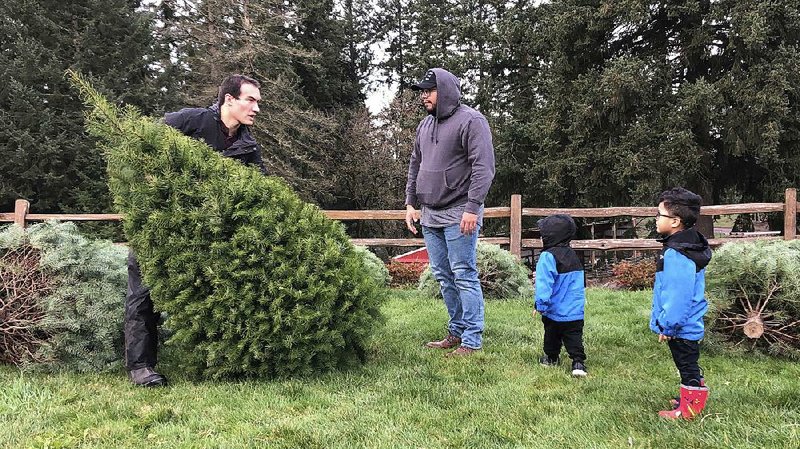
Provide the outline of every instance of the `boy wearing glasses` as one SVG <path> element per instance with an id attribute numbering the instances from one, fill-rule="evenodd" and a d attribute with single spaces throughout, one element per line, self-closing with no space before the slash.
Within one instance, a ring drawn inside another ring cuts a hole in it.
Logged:
<path id="1" fill-rule="evenodd" d="M 657 262 L 650 327 L 658 336 L 658 342 L 667 342 L 675 364 L 679 371 L 681 379 L 679 398 L 673 403 L 674 409 L 659 412 L 659 416 L 669 419 L 692 419 L 702 411 L 705 406 L 708 393 L 698 362 L 700 353 L 699 342 L 704 337 L 704 326 L 703 319 L 708 307 L 704 294 L 705 288 L 705 269 L 711 258 L 711 251 L 706 238 L 693 227 L 700 213 L 701 197 L 683 188 L 673 188 L 662 193 L 658 199 L 658 211 L 656 215 L 656 230 L 663 237 L 658 240 L 664 245 Z"/>

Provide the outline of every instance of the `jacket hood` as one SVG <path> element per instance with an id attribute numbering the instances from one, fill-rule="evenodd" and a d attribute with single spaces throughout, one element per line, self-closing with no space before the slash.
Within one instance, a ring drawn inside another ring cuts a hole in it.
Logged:
<path id="1" fill-rule="evenodd" d="M 538 221 L 538 224 L 544 249 L 550 248 L 556 246 L 568 246 L 570 241 L 575 237 L 577 229 L 576 225 L 571 216 L 563 214 L 555 214 L 547 217 Z"/>
<path id="2" fill-rule="evenodd" d="M 460 82 L 458 78 L 447 70 L 440 68 L 433 68 L 432 71 L 436 74 L 437 94 L 436 117 L 439 120 L 451 117 L 460 104 L 461 95 L 460 86 Z"/>
<path id="3" fill-rule="evenodd" d="M 711 260 L 712 254 L 709 244 L 705 237 L 693 228 L 689 228 L 678 232 L 669 236 L 657 239 L 657 241 L 661 242 L 665 247 L 674 249 L 688 258 L 696 264 L 698 271 L 706 267 Z"/>
<path id="4" fill-rule="evenodd" d="M 436 104 L 435 115 L 431 129 L 430 141 L 438 143 L 438 122 L 446 119 L 453 115 L 460 105 L 461 92 L 460 89 L 460 82 L 458 78 L 447 70 L 439 68 L 430 69 L 435 73 L 436 77 L 437 100 Z"/>

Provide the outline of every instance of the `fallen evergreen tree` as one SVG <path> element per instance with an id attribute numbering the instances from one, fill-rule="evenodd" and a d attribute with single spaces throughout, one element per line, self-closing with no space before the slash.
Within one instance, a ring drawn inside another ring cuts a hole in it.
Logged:
<path id="1" fill-rule="evenodd" d="M 108 162 L 109 185 L 118 211 L 125 215 L 124 228 L 130 247 L 134 250 L 157 309 L 166 312 L 171 335 L 165 345 L 179 350 L 179 363 L 186 372 L 204 377 L 264 377 L 302 375 L 350 366 L 364 362 L 369 335 L 380 320 L 379 306 L 384 293 L 351 243 L 341 223 L 326 218 L 318 207 L 303 202 L 280 178 L 263 176 L 258 170 L 222 156 L 202 142 L 190 138 L 156 120 L 142 116 L 134 107 L 116 108 L 77 74 L 70 74 L 90 110 L 86 117 L 89 131 L 100 140 Z"/>
<path id="2" fill-rule="evenodd" d="M 127 250 L 108 241 L 92 241 L 81 236 L 74 224 L 49 222 L 24 229 L 17 226 L 8 226 L 0 232 L 0 361 L 23 367 L 53 371 L 62 369 L 85 372 L 119 369 L 122 356 L 122 322 L 127 273 L 125 265 Z"/>
<path id="3" fill-rule="evenodd" d="M 792 358 L 800 359 L 800 272 L 800 240 L 788 241 L 778 241 L 729 243 L 716 250 L 706 273 L 710 306 L 708 327 L 712 332 L 706 336 L 711 344 L 720 343 Z"/>
<path id="4" fill-rule="evenodd" d="M 477 266 L 483 295 L 488 299 L 500 299 L 523 298 L 532 300 L 534 293 L 533 283 L 530 278 L 530 270 L 511 253 L 497 245 L 486 243 L 479 241 L 477 245 Z M 417 289 L 431 296 L 441 298 L 441 288 L 428 266 L 421 275 Z"/>

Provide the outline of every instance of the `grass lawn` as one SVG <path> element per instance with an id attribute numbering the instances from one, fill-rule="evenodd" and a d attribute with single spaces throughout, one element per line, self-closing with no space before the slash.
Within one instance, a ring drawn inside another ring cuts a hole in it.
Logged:
<path id="1" fill-rule="evenodd" d="M 416 448 L 460 447 L 569 448 L 631 447 L 676 448 L 725 447 L 750 448 L 800 448 L 800 367 L 792 362 L 753 355 L 748 357 L 703 353 L 701 361 L 711 392 L 705 415 L 692 422 L 666 422 L 656 416 L 677 391 L 678 377 L 665 343 L 660 345 L 647 328 L 651 293 L 632 293 L 589 289 L 585 338 L 590 374 L 587 379 L 571 379 L 566 360 L 557 369 L 538 366 L 542 334 L 541 322 L 530 318 L 531 303 L 524 301 L 487 303 L 484 350 L 470 358 L 449 360 L 439 351 L 422 348 L 423 341 L 442 337 L 446 315 L 442 303 L 405 291 L 395 291 L 384 308 L 388 320 L 372 344 L 371 360 L 360 370 L 295 380 L 191 383 L 167 364 L 162 367 L 173 383 L 166 389 L 152 390 L 130 387 L 122 373 L 95 375 L 21 373 L 12 367 L 0 367 L 0 447 L 202 448 L 211 447 L 329 448 L 334 447 Z"/>

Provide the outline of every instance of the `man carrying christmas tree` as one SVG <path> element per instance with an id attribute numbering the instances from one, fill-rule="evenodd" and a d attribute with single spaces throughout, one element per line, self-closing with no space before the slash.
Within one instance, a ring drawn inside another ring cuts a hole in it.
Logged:
<path id="1" fill-rule="evenodd" d="M 444 339 L 427 343 L 428 348 L 448 349 L 457 348 L 446 355 L 455 356 L 469 355 L 482 348 L 482 334 L 484 327 L 484 300 L 477 269 L 477 240 L 482 221 L 484 201 L 494 177 L 495 163 L 491 132 L 486 118 L 479 112 L 461 103 L 460 81 L 453 74 L 441 68 L 429 69 L 422 80 L 411 88 L 420 92 L 421 102 L 428 114 L 417 127 L 416 138 L 409 166 L 406 190 L 406 223 L 410 232 L 417 233 L 414 222 L 421 221 L 432 273 L 439 283 L 449 316 L 448 333 Z"/>
<path id="2" fill-rule="evenodd" d="M 254 79 L 243 75 L 233 75 L 226 78 L 219 87 L 217 103 L 207 108 L 187 108 L 165 115 L 165 123 L 179 130 L 186 135 L 203 141 L 223 155 L 253 166 L 266 175 L 260 149 L 249 129 L 259 111 L 260 83 Z M 167 379 L 155 370 L 157 359 L 157 333 L 158 315 L 154 311 L 149 288 L 143 285 L 140 269 L 135 256 L 131 250 L 128 259 L 128 288 L 126 298 L 124 323 L 125 345 L 125 361 L 131 382 L 136 385 L 150 387 L 166 385 Z"/>

